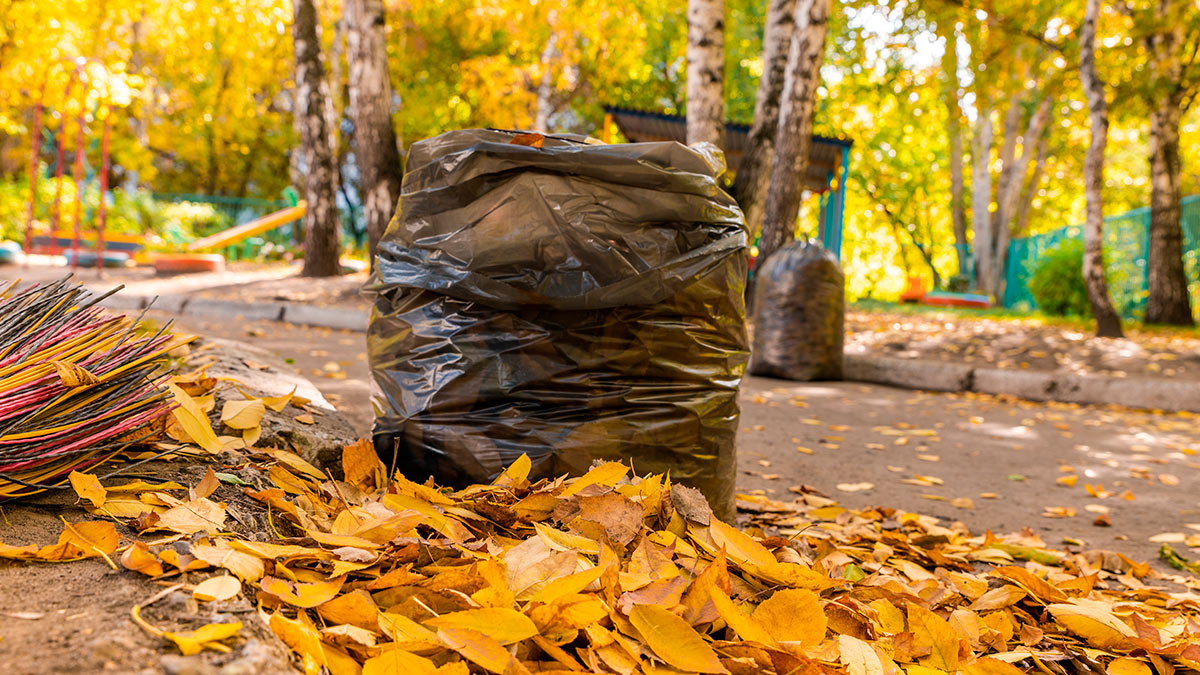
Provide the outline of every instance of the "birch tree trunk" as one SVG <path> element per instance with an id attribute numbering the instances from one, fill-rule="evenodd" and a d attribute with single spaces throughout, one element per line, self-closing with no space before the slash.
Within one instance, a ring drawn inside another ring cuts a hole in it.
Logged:
<path id="1" fill-rule="evenodd" d="M 339 275 L 340 227 L 335 195 L 338 177 L 332 151 L 326 109 L 328 94 L 325 90 L 327 84 L 321 60 L 318 33 L 318 17 L 314 0 L 294 0 L 292 29 L 295 59 L 294 116 L 302 139 L 305 199 L 307 203 L 305 219 L 305 254 L 302 275 L 316 277 Z"/>
<path id="2" fill-rule="evenodd" d="M 972 139 L 972 226 L 974 233 L 976 272 L 976 285 L 987 294 L 994 290 L 990 285 L 992 274 L 992 243 L 990 206 L 992 199 L 991 154 L 993 131 L 990 107 L 983 107 L 978 114 Z"/>
<path id="3" fill-rule="evenodd" d="M 1120 319 L 1113 308 L 1107 284 L 1102 245 L 1103 239 L 1103 172 L 1109 122 L 1105 88 L 1099 77 L 1095 63 L 1095 44 L 1097 19 L 1100 9 L 1100 0 L 1087 0 L 1084 21 L 1080 32 L 1081 48 L 1080 76 L 1088 104 L 1091 136 L 1084 163 L 1084 182 L 1086 202 L 1086 220 L 1084 230 L 1084 251 L 1082 272 L 1097 326 L 1096 333 L 1098 337 L 1123 337 Z"/>
<path id="4" fill-rule="evenodd" d="M 345 0 L 344 19 L 347 25 L 347 41 L 349 60 L 349 88 L 351 112 L 355 130 L 354 138 L 356 158 L 360 177 L 359 193 L 365 216 L 372 269 L 377 246 L 397 206 L 402 180 L 402 164 L 392 120 L 393 98 L 388 72 L 385 13 L 382 0 Z"/>
<path id="5" fill-rule="evenodd" d="M 964 182 L 962 115 L 958 92 L 959 86 L 958 72 L 959 66 L 957 51 L 957 34 L 952 23 L 947 29 L 942 31 L 946 45 L 942 60 L 942 71 L 945 78 L 943 95 L 947 111 L 947 132 L 949 139 L 949 164 L 951 184 L 951 210 L 959 277 L 965 277 L 969 274 L 967 224 L 963 200 Z"/>
<path id="6" fill-rule="evenodd" d="M 812 139 L 813 118 L 828 27 L 830 0 L 799 0 L 796 9 L 796 26 L 789 49 L 787 75 L 781 98 L 779 126 L 776 133 L 776 151 L 769 182 L 771 187 L 764 205 L 762 233 L 759 244 L 759 256 L 756 266 L 761 267 L 773 252 L 793 238 L 807 170 Z"/>
<path id="7" fill-rule="evenodd" d="M 766 197 L 775 150 L 776 135 L 779 124 L 780 100 L 786 76 L 789 49 L 795 27 L 796 0 L 770 0 L 764 37 L 763 58 L 763 70 L 758 86 L 753 124 L 748 139 L 748 144 L 735 176 L 733 195 L 741 207 L 752 235 L 761 230 L 763 203 Z"/>
<path id="8" fill-rule="evenodd" d="M 535 116 L 533 124 L 533 130 L 543 134 L 548 133 L 549 118 L 553 111 L 553 105 L 552 98 L 554 91 L 553 62 L 558 55 L 557 40 L 557 33 L 552 31 L 547 41 L 540 58 L 541 75 L 537 92 Z"/>
<path id="9" fill-rule="evenodd" d="M 724 105 L 723 94 L 724 42 L 724 0 L 688 0 L 687 17 L 688 21 L 687 68 L 687 97 L 686 108 L 687 130 L 686 138 L 688 145 L 707 141 L 724 150 Z"/>
<path id="10" fill-rule="evenodd" d="M 1179 149 L 1181 109 L 1174 97 L 1168 96 L 1161 103 L 1160 107 L 1152 112 L 1150 117 L 1151 175 L 1151 215 L 1148 260 L 1148 298 L 1146 323 L 1154 323 L 1189 326 L 1194 324 L 1182 258 L 1180 174 L 1181 170 Z"/>
<path id="11" fill-rule="evenodd" d="M 1031 160 L 1035 152 L 1035 146 L 1045 132 L 1052 108 L 1050 97 L 1046 95 L 1029 121 L 1023 137 L 1020 157 L 1010 155 L 1008 161 L 1004 167 L 997 187 L 996 208 L 992 220 L 993 291 L 999 296 L 1004 293 L 1005 271 L 1009 243 L 1012 233 L 1012 223 Z"/>

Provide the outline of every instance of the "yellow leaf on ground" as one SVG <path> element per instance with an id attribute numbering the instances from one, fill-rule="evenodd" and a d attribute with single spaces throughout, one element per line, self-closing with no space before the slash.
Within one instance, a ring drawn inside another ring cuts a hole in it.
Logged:
<path id="1" fill-rule="evenodd" d="M 838 636 L 837 642 L 840 656 L 840 661 L 845 668 L 848 675 L 884 675 L 885 671 L 878 655 L 868 643 L 849 635 L 843 634 Z"/>
<path id="2" fill-rule="evenodd" d="M 702 577 L 700 581 L 704 584 L 704 590 L 720 617 L 729 627 L 733 629 L 742 640 L 756 642 L 774 648 L 778 648 L 778 644 L 767 626 L 764 625 L 758 617 L 753 617 L 740 609 L 723 590 L 717 588 L 710 578 Z"/>
<path id="3" fill-rule="evenodd" d="M 564 497 L 576 494 L 588 486 L 597 485 L 611 486 L 615 484 L 629 472 L 629 466 L 616 462 L 608 462 L 595 467 L 566 487 L 560 495 Z"/>
<path id="4" fill-rule="evenodd" d="M 211 453 L 218 454 L 222 452 L 222 447 L 209 421 L 207 416 L 193 398 L 173 383 L 169 382 L 165 385 L 173 395 L 177 406 L 172 412 L 173 417 L 187 435 L 190 440 Z"/>
<path id="5" fill-rule="evenodd" d="M 488 636 L 503 644 L 510 644 L 524 640 L 538 634 L 538 629 L 527 616 L 513 609 L 494 607 L 467 610 L 445 614 L 423 622 L 428 625 L 440 628 L 458 628 L 471 630 Z"/>
<path id="6" fill-rule="evenodd" d="M 1024 671 L 1010 664 L 1000 660 L 992 658 L 985 657 L 977 660 L 972 664 L 965 667 L 962 672 L 968 675 L 1023 675 Z"/>
<path id="7" fill-rule="evenodd" d="M 1047 608 L 1056 621 L 1064 626 L 1072 633 L 1087 640 L 1091 646 L 1101 649 L 1130 648 L 1130 639 L 1137 636 L 1136 632 L 1112 612 L 1110 608 L 1105 602 L 1076 599 L 1068 603 L 1049 604 Z"/>
<path id="8" fill-rule="evenodd" d="M 206 498 L 198 498 L 181 504 L 161 513 L 154 528 L 168 530 L 183 534 L 192 534 L 203 531 L 215 534 L 220 531 L 226 517 L 225 508 Z"/>
<path id="9" fill-rule="evenodd" d="M 345 578 L 339 577 L 333 580 L 308 583 L 293 583 L 286 580 L 266 575 L 260 582 L 260 588 L 266 593 L 292 606 L 303 608 L 312 608 L 330 601 L 337 595 L 341 588 Z"/>
<path id="10" fill-rule="evenodd" d="M 810 590 L 796 589 L 785 589 L 776 592 L 760 604 L 754 612 L 754 618 L 765 627 L 771 636 L 780 642 L 798 642 L 806 646 L 817 646 L 825 637 L 827 620 L 818 596 Z"/>
<path id="11" fill-rule="evenodd" d="M 527 454 L 523 454 L 519 457 L 494 481 L 494 485 L 514 486 L 519 485 L 526 481 L 531 470 L 531 461 Z"/>
<path id="12" fill-rule="evenodd" d="M 265 406 L 262 400 L 256 399 L 235 401 L 227 401 L 222 408 L 220 421 L 230 428 L 240 430 L 250 429 L 259 426 L 265 413 Z"/>
<path id="13" fill-rule="evenodd" d="M 222 541 L 214 545 L 202 544 L 193 544 L 190 548 L 190 552 L 195 558 L 215 567 L 226 569 L 244 581 L 249 582 L 257 581 L 262 578 L 265 572 L 265 567 L 262 559 L 249 553 L 234 548 Z"/>
<path id="14" fill-rule="evenodd" d="M 80 473 L 76 471 L 72 471 L 68 476 L 71 486 L 79 497 L 88 501 L 94 507 L 100 507 L 104 504 L 107 494 L 105 489 L 94 475 Z"/>
<path id="15" fill-rule="evenodd" d="M 297 619 L 290 619 L 278 612 L 270 616 L 268 624 L 271 629 L 284 643 L 301 657 L 304 672 L 308 675 L 317 675 L 326 661 L 320 635 L 313 625 L 306 618 L 303 612 L 299 614 Z"/>
<path id="16" fill-rule="evenodd" d="M 220 651 L 227 651 L 223 646 L 219 647 L 214 646 L 224 640 L 236 636 L 242 627 L 240 622 L 218 624 L 208 624 L 194 631 L 179 633 L 169 632 L 165 633 L 165 637 L 175 642 L 184 655 L 191 655 L 199 653 L 206 648 L 214 649 Z"/>
<path id="17" fill-rule="evenodd" d="M 1107 675 L 1151 675 L 1151 668 L 1143 661 L 1130 657 L 1122 657 L 1114 660 L 1108 664 L 1106 671 Z"/>
<path id="18" fill-rule="evenodd" d="M 164 571 L 161 563 L 143 542 L 136 542 L 124 551 L 121 557 L 121 564 L 126 568 L 153 577 L 162 575 Z"/>
<path id="19" fill-rule="evenodd" d="M 191 491 L 192 499 L 204 498 L 210 496 L 219 486 L 219 480 L 210 466 L 202 479 Z"/>
<path id="20" fill-rule="evenodd" d="M 192 593 L 194 598 L 200 601 L 222 601 L 230 599 L 238 595 L 241 590 L 241 582 L 233 576 L 222 575 L 207 579 L 196 586 Z"/>
<path id="21" fill-rule="evenodd" d="M 437 668 L 431 660 L 397 648 L 390 648 L 364 662 L 362 668 L 362 675 L 427 675 L 434 672 Z"/>
<path id="22" fill-rule="evenodd" d="M 437 636 L 442 643 L 483 668 L 499 675 L 510 675 L 529 672 L 499 642 L 481 633 L 463 628 L 446 627 L 439 629 Z"/>
<path id="23" fill-rule="evenodd" d="M 342 466 L 346 482 L 356 486 L 372 489 L 381 486 L 386 477 L 386 469 L 379 459 L 371 441 L 367 439 L 362 439 L 344 447 L 342 454 Z"/>
<path id="24" fill-rule="evenodd" d="M 921 651 L 930 650 L 929 655 L 921 660 L 922 665 L 948 671 L 956 670 L 959 666 L 959 641 L 958 634 L 948 622 L 930 611 L 912 603 L 908 603 L 907 610 L 909 630 L 914 634 L 914 642 Z"/>
<path id="25" fill-rule="evenodd" d="M 64 528 L 57 543 L 49 546 L 44 546 L 37 550 L 36 557 L 45 560 L 64 560 L 93 557 L 113 553 L 118 545 L 119 537 L 112 523 L 104 521 L 89 521 L 77 523 L 70 523 L 64 520 Z"/>
<path id="26" fill-rule="evenodd" d="M 750 563 L 756 565 L 769 566 L 777 563 L 775 557 L 761 544 L 748 535 L 737 529 L 713 517 L 710 522 L 709 533 L 715 545 L 719 548 L 724 548 L 729 560 L 738 564 Z"/>
<path id="27" fill-rule="evenodd" d="M 690 625 L 677 615 L 657 605 L 635 605 L 630 613 L 629 619 L 645 642 L 657 656 L 670 665 L 683 671 L 705 673 L 728 673 L 712 649 Z"/>
<path id="28" fill-rule="evenodd" d="M 265 397 L 261 399 L 265 407 L 275 412 L 281 412 L 292 400 L 297 387 L 293 387 L 292 391 L 285 395 L 270 397 Z"/>

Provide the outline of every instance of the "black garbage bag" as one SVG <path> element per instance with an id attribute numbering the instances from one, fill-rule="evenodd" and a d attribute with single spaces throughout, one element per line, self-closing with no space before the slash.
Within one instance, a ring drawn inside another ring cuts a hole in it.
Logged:
<path id="1" fill-rule="evenodd" d="M 408 157 L 399 208 L 380 245 L 369 290 L 377 294 L 368 329 L 368 353 L 377 388 L 374 442 L 383 460 L 419 481 L 431 476 L 445 486 L 490 481 L 524 452 L 532 461 L 531 479 L 586 472 L 594 460 L 631 462 L 639 472 L 664 473 L 705 493 L 718 515 L 732 515 L 738 387 L 748 360 L 744 299 L 747 263 L 746 230 L 742 213 L 715 180 L 723 168 L 720 153 L 706 153 L 675 143 L 601 145 L 547 136 L 540 148 L 514 144 L 515 132 L 464 129 L 414 144 Z"/>
<path id="2" fill-rule="evenodd" d="M 845 280 L 837 257 L 814 240 L 793 242 L 775 251 L 757 271 L 753 293 L 755 323 L 750 370 L 752 374 L 803 381 L 841 379 L 843 375 Z"/>

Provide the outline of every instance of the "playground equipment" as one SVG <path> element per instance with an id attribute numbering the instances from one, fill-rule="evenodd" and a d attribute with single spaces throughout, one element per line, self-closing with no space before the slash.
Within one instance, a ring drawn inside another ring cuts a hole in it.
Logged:
<path id="1" fill-rule="evenodd" d="M 157 274 L 178 274 L 204 272 L 222 272 L 225 268 L 225 257 L 215 254 L 160 254 L 153 257 L 153 265 Z"/>
<path id="2" fill-rule="evenodd" d="M 188 252 L 212 250 L 224 248 L 303 218 L 306 212 L 306 204 L 302 200 L 297 205 L 279 210 L 262 217 L 197 240 L 190 243 L 185 247 Z"/>
<path id="3" fill-rule="evenodd" d="M 991 307 L 992 303 L 990 296 L 981 294 L 945 292 L 941 291 L 926 291 L 924 278 L 911 276 L 907 280 L 907 286 L 900 296 L 901 302 L 922 304 L 932 306 L 960 307 L 984 309 Z"/>
<path id="4" fill-rule="evenodd" d="M 110 74 L 105 66 L 97 60 L 81 57 L 62 59 L 56 63 L 71 64 L 63 98 L 64 104 L 71 101 L 77 83 L 82 87 L 83 94 L 79 99 L 76 120 L 76 138 L 72 177 L 75 188 L 74 217 L 69 260 L 73 271 L 81 264 L 82 218 L 87 103 L 88 91 L 84 86 L 86 82 L 86 66 L 90 63 L 98 64 L 106 79 L 104 90 L 92 89 L 101 99 L 96 116 L 103 115 L 104 124 L 101 141 L 100 199 L 97 214 L 96 249 L 92 261 L 108 260 L 105 254 L 108 182 L 110 167 L 110 141 L 114 106 L 107 80 Z M 33 138 L 31 145 L 30 178 L 30 195 L 25 228 L 25 253 L 32 253 L 34 245 L 33 225 L 37 201 L 38 160 L 42 134 L 42 120 L 45 110 L 46 90 L 55 72 L 48 68 L 34 110 Z M 51 216 L 50 254 L 60 252 L 59 244 L 62 238 L 59 229 L 61 218 L 62 182 L 65 166 L 65 138 L 68 121 L 65 106 L 56 144 L 55 176 L 56 180 L 55 198 Z M 97 275 L 102 276 L 103 265 L 97 265 Z"/>

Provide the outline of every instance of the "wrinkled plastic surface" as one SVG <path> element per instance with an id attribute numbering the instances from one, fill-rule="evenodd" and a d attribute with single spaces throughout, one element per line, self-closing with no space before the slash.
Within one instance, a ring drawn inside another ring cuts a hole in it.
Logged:
<path id="1" fill-rule="evenodd" d="M 702 489 L 719 515 L 732 513 L 738 387 L 748 359 L 744 299 L 747 255 L 744 219 L 734 201 L 717 186 L 721 157 L 674 143 L 596 145 L 547 136 L 542 149 L 511 144 L 514 133 L 489 130 L 453 131 L 411 146 L 399 209 L 380 245 L 369 290 L 377 293 L 368 331 L 368 352 L 377 389 L 374 440 L 382 459 L 419 481 L 431 475 L 443 485 L 489 482 L 524 452 L 533 460 L 532 479 L 585 472 L 595 460 L 631 461 L 639 472 L 670 472 L 672 479 Z"/>
<path id="2" fill-rule="evenodd" d="M 758 270 L 755 280 L 753 304 L 756 320 L 750 369 L 752 374 L 802 381 L 840 379 L 843 375 L 844 316 L 845 310 L 845 280 L 837 257 L 814 241 L 795 241 L 775 251 Z"/>

